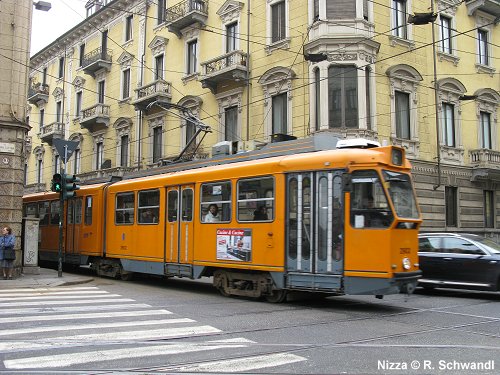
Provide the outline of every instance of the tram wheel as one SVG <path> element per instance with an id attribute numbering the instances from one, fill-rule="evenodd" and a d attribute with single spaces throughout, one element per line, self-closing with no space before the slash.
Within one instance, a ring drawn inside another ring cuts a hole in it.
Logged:
<path id="1" fill-rule="evenodd" d="M 268 295 L 265 296 L 266 301 L 270 302 L 271 303 L 281 303 L 285 301 L 287 297 L 287 291 L 285 290 L 274 290 L 273 289 L 272 294 Z"/>
<path id="2" fill-rule="evenodd" d="M 122 271 L 121 273 L 120 271 L 120 279 L 124 281 L 129 281 L 133 279 L 134 272 L 126 272 Z"/>

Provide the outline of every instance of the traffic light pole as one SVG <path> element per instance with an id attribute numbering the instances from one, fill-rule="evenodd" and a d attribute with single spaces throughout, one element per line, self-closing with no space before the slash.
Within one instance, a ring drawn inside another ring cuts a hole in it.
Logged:
<path id="1" fill-rule="evenodd" d="M 58 260 L 58 277 L 62 277 L 62 261 L 63 239 L 63 231 L 64 209 L 64 203 L 65 189 L 66 189 L 64 181 L 64 177 L 63 177 L 61 189 L 59 203 L 60 201 L 59 214 L 59 237 Z M 67 145 L 64 145 L 64 162 L 61 167 L 61 175 L 65 177 L 65 162 L 67 159 Z"/>

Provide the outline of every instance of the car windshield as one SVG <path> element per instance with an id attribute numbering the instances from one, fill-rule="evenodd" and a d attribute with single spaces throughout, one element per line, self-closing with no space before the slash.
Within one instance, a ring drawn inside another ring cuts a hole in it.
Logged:
<path id="1" fill-rule="evenodd" d="M 412 187 L 410 176 L 407 174 L 391 171 L 384 170 L 383 174 L 386 186 L 388 188 L 390 196 L 393 202 L 397 215 L 401 218 L 406 218 L 417 219 L 419 216 L 416 201 Z"/>
<path id="2" fill-rule="evenodd" d="M 497 254 L 500 254 L 500 245 L 496 244 L 494 241 L 482 237 L 478 239 L 474 239 L 478 242 L 484 247 L 486 247 L 489 252 Z"/>

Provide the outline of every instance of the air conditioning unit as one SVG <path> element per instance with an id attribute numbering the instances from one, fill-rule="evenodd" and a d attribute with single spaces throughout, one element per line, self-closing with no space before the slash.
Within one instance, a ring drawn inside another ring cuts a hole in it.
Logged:
<path id="1" fill-rule="evenodd" d="M 212 146 L 212 157 L 219 155 L 230 155 L 232 152 L 232 142 L 228 141 L 222 141 Z"/>
<path id="2" fill-rule="evenodd" d="M 242 153 L 252 151 L 256 149 L 256 144 L 254 140 L 250 140 L 248 141 L 237 141 L 236 144 L 236 148 L 235 146 L 236 153 Z"/>

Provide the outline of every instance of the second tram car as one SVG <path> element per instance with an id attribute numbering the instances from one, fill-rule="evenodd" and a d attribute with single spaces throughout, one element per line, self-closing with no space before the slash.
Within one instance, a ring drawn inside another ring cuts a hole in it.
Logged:
<path id="1" fill-rule="evenodd" d="M 412 293 L 420 274 L 418 267 L 418 231 L 421 219 L 410 174 L 411 167 L 402 148 L 392 146 L 368 148 L 343 148 L 311 152 L 295 152 L 292 146 L 280 145 L 281 151 L 271 147 L 267 152 L 238 154 L 183 167 L 176 165 L 160 174 L 84 186 L 76 192 L 76 197 L 65 202 L 63 223 L 64 237 L 64 262 L 79 265 L 90 264 L 98 275 L 129 278 L 134 272 L 191 278 L 212 277 L 214 285 L 222 294 L 265 298 L 273 303 L 283 301 L 289 291 L 306 291 L 336 294 L 363 294 L 380 296 L 402 292 Z M 43 260 L 57 260 L 58 249 L 59 195 L 55 193 L 41 193 L 24 196 L 24 215 L 40 218 L 39 258 Z"/>

